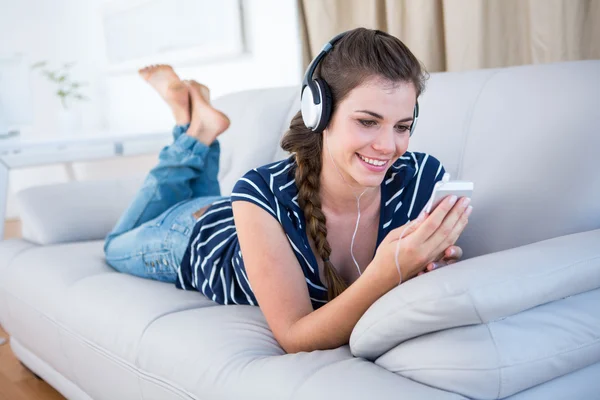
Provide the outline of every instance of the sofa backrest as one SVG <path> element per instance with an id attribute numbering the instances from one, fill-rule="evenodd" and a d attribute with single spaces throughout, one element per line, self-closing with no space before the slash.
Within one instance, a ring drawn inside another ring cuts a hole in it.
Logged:
<path id="1" fill-rule="evenodd" d="M 597 171 L 596 160 L 600 150 L 600 61 L 596 60 L 447 73 L 433 73 L 420 101 L 421 111 L 418 125 L 408 150 L 430 153 L 441 161 L 453 180 L 469 180 L 475 183 L 472 203 L 474 208 L 468 225 L 456 245 L 463 246 L 465 259 L 567 234 L 600 228 L 600 175 Z M 230 116 L 232 123 L 229 129 L 220 139 L 222 147 L 220 178 L 223 194 L 229 194 L 237 179 L 250 169 L 286 157 L 278 144 L 292 117 L 299 109 L 299 87 L 286 87 L 242 92 L 228 95 L 215 100 L 214 105 Z"/>

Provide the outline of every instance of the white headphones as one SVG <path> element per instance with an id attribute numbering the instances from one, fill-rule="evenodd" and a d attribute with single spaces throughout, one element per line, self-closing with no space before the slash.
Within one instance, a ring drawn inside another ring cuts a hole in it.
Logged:
<path id="1" fill-rule="evenodd" d="M 305 126 L 315 132 L 320 133 L 327 127 L 331 116 L 333 101 L 330 89 L 325 80 L 319 78 L 313 79 L 313 75 L 318 64 L 333 47 L 335 43 L 345 36 L 347 32 L 344 32 L 337 35 L 323 46 L 321 52 L 311 61 L 303 79 L 301 90 L 301 113 Z M 413 114 L 413 121 L 410 128 L 410 135 L 411 137 L 416 126 L 419 115 L 419 105 L 417 100 Z"/>

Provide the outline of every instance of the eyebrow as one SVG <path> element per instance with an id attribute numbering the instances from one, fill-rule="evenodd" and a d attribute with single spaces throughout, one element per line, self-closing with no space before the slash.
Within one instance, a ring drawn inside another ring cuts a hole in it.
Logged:
<path id="1" fill-rule="evenodd" d="M 383 119 L 383 116 L 380 115 L 374 112 L 367 110 L 355 110 L 355 112 L 360 112 L 368 114 L 374 117 L 379 119 Z M 396 122 L 405 122 L 412 121 L 413 119 L 412 115 L 411 117 L 407 117 Z"/>

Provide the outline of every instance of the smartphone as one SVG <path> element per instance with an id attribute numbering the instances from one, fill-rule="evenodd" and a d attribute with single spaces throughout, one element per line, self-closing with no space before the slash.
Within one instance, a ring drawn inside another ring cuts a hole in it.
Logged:
<path id="1" fill-rule="evenodd" d="M 462 197 L 472 197 L 474 187 L 474 183 L 469 181 L 450 181 L 450 173 L 445 173 L 442 181 L 438 181 L 435 185 L 431 196 L 424 208 L 425 212 L 431 214 L 444 198 L 450 195 L 456 195 L 459 200 Z"/>

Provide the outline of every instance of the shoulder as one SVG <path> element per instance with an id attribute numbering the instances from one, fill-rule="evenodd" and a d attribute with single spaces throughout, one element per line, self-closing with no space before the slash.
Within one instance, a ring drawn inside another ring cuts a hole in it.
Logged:
<path id="1" fill-rule="evenodd" d="M 274 193 L 276 186 L 288 177 L 285 172 L 293 169 L 294 163 L 293 157 L 290 158 L 267 164 L 249 171 L 238 180 L 234 186 L 233 191 L 236 192 L 236 189 L 251 187 L 255 188 L 263 189 L 269 192 Z"/>
<path id="2" fill-rule="evenodd" d="M 243 200 L 252 202 L 266 209 L 274 215 L 281 202 L 287 203 L 291 201 L 287 189 L 291 186 L 296 187 L 289 182 L 293 182 L 293 175 L 291 172 L 295 164 L 294 157 L 289 158 L 252 169 L 242 176 L 236 183 L 233 188 L 231 196 L 231 201 Z"/>

